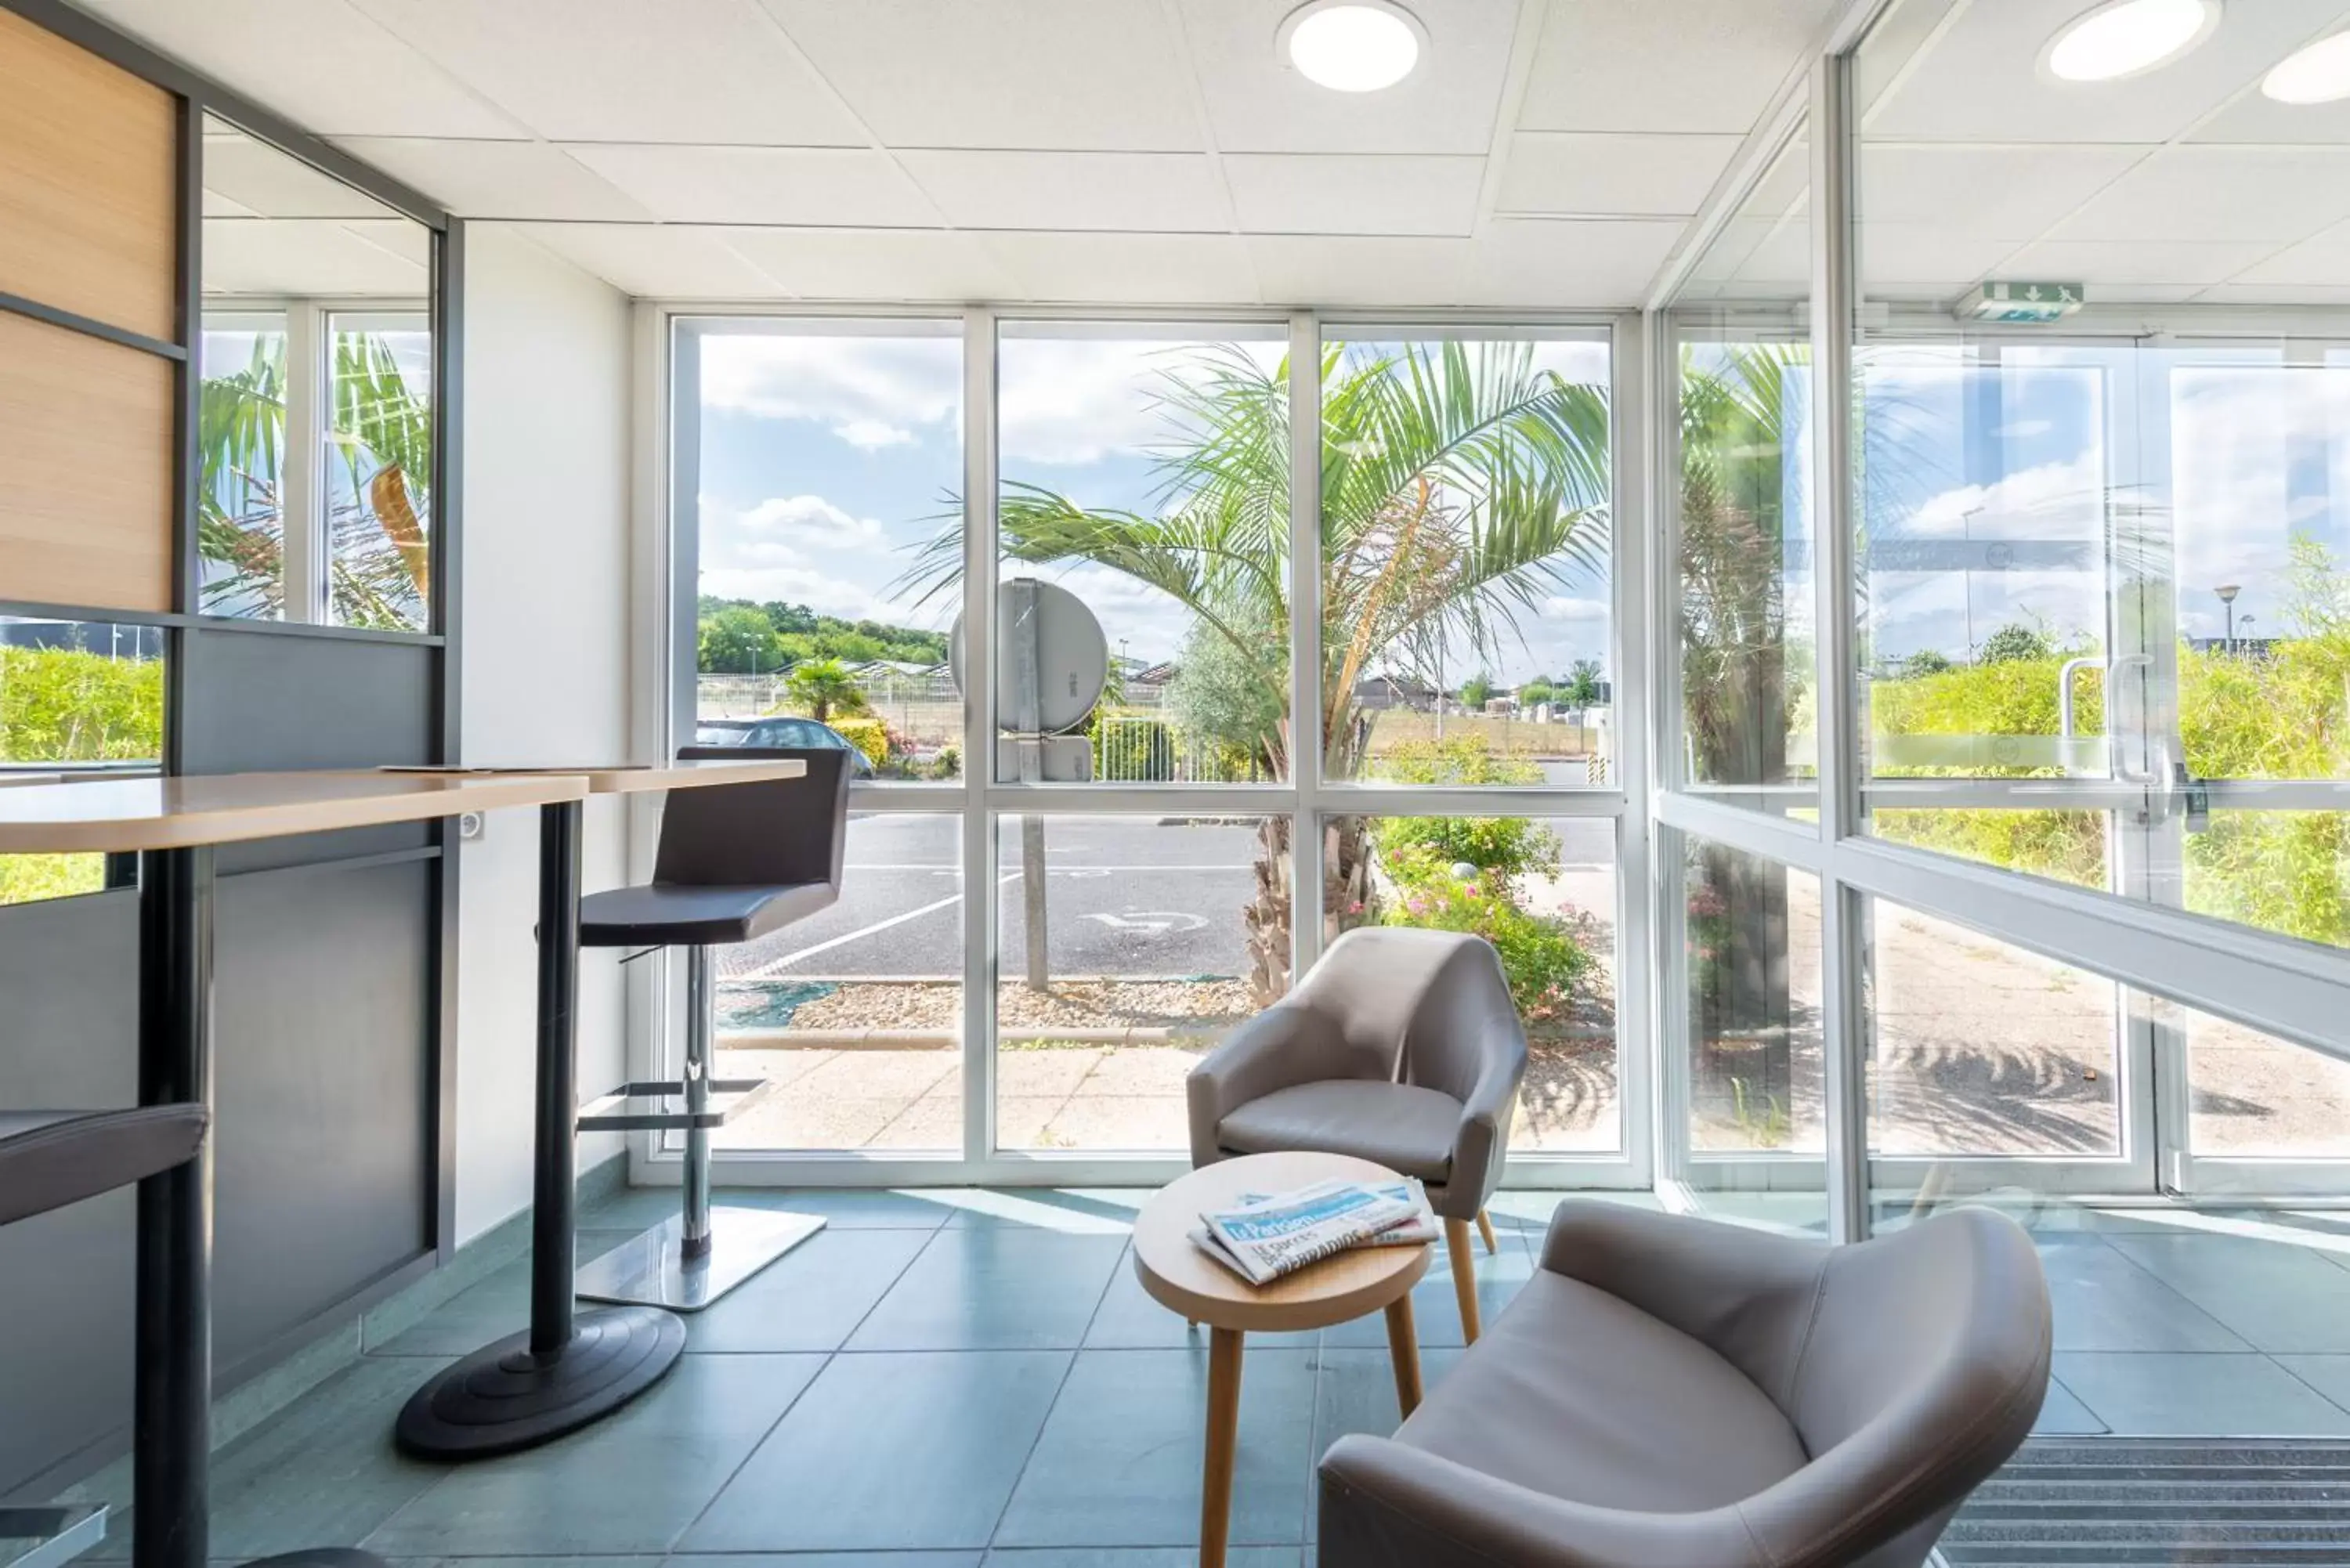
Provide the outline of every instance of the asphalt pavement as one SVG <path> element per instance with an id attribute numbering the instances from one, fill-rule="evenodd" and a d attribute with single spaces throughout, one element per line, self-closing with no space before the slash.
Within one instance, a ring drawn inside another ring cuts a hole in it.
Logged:
<path id="1" fill-rule="evenodd" d="M 1047 951 L 1055 976 L 1232 977 L 1245 972 L 1243 910 L 1253 894 L 1257 827 L 1253 822 L 1056 816 L 1040 819 L 1044 839 Z M 722 971 L 727 979 L 870 977 L 953 979 L 961 976 L 962 917 L 958 817 L 875 813 L 851 818 L 841 900 L 832 908 L 756 943 L 722 951 Z M 1025 966 L 1027 889 L 1020 823 L 1003 821 L 997 867 L 1002 972 L 1019 975 Z M 1602 817 L 1552 820 L 1568 865 L 1605 865 L 1612 856 L 1613 823 Z"/>

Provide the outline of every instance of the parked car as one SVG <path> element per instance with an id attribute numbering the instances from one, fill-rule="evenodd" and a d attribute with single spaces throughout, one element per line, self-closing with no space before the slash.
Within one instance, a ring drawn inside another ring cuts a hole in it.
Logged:
<path id="1" fill-rule="evenodd" d="M 747 720 L 718 719 L 699 721 L 693 736 L 696 745 L 846 750 L 850 755 L 849 770 L 853 778 L 870 778 L 873 774 L 872 765 L 866 753 L 828 724 L 808 718 L 783 717 Z"/>

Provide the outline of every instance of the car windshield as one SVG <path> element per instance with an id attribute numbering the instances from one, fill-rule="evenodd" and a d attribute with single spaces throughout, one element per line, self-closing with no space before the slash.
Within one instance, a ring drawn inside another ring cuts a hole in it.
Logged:
<path id="1" fill-rule="evenodd" d="M 697 727 L 694 736 L 696 743 L 717 745 L 741 745 L 745 743 L 748 732 L 744 727 L 738 726 L 704 724 Z"/>

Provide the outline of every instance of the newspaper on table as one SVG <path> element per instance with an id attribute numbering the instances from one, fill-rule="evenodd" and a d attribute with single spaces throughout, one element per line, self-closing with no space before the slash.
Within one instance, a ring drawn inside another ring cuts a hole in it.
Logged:
<path id="1" fill-rule="evenodd" d="M 1205 1252 L 1253 1284 L 1261 1285 L 1320 1259 L 1356 1246 L 1419 1244 L 1433 1240 L 1439 1230 L 1419 1182 L 1367 1183 L 1334 1179 L 1281 1195 L 1243 1194 L 1234 1209 L 1201 1214 L 1201 1226 L 1191 1237 Z"/>

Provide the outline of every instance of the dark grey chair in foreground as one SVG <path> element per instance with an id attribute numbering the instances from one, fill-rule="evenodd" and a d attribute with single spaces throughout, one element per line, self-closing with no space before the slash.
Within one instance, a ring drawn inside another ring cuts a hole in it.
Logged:
<path id="1" fill-rule="evenodd" d="M 652 883 L 589 895 L 580 901 L 580 946 L 646 949 L 679 946 L 687 949 L 686 1038 L 680 1080 L 629 1083 L 581 1110 L 579 1130 L 681 1131 L 684 1134 L 681 1211 L 677 1217 L 590 1262 L 577 1272 L 577 1289 L 583 1298 L 699 1311 L 823 1227 L 822 1218 L 766 1210 L 712 1208 L 709 1134 L 764 1096 L 772 1085 L 764 1078 L 716 1079 L 711 1075 L 714 1024 L 713 946 L 753 942 L 837 902 L 841 885 L 847 827 L 850 753 L 837 749 L 686 747 L 680 761 L 795 758 L 807 763 L 804 777 L 673 791 L 663 807 Z"/>
<path id="2" fill-rule="evenodd" d="M 1493 948 L 1479 937 L 1399 928 L 1366 928 L 1344 933 L 1290 994 L 1243 1023 L 1192 1070 L 1186 1085 L 1194 1167 L 1244 1154 L 1305 1151 L 1344 1154 L 1368 1159 L 1422 1181 L 1434 1211 L 1442 1218 L 1465 1339 L 1474 1344 L 1481 1330 L 1468 1226 L 1478 1223 L 1490 1251 L 1495 1243 L 1482 1210 L 1503 1172 L 1510 1126 L 1527 1059 L 1527 1044 Z"/>
<path id="3" fill-rule="evenodd" d="M 1318 1564 L 1336 1568 L 1918 1568 L 1959 1504 L 2015 1450 L 2038 1416 L 2051 1366 L 2051 1305 L 2035 1251 L 2019 1225 L 1988 1210 L 1961 1208 L 1868 1242 L 1842 1246 L 1591 1201 L 1559 1208 L 1533 1281 L 1391 1438 L 1346 1436 L 1322 1458 Z"/>

